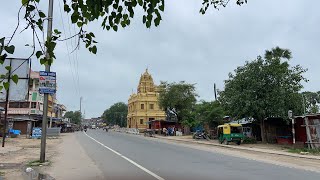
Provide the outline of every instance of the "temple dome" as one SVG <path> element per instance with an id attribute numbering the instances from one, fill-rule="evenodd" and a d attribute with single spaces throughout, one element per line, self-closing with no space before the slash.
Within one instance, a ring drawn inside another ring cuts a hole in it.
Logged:
<path id="1" fill-rule="evenodd" d="M 150 75 L 147 68 L 146 71 L 141 75 L 139 83 L 137 90 L 138 93 L 144 93 L 151 92 L 155 92 L 155 87 L 152 76 L 151 77 L 151 73 Z"/>

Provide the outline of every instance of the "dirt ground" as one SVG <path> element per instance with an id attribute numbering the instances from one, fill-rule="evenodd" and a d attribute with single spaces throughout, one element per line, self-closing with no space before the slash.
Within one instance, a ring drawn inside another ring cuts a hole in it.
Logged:
<path id="1" fill-rule="evenodd" d="M 24 179 L 23 174 L 23 167 L 27 164 L 32 161 L 39 160 L 40 153 L 40 149 L 41 139 L 28 139 L 23 134 L 17 138 L 6 138 L 5 147 L 0 147 L 0 164 L 3 164 L 3 166 L 0 166 L 0 175 L 4 176 L 4 180 L 10 180 L 12 179 L 17 180 Z M 47 142 L 46 151 L 46 159 L 50 161 L 51 158 L 57 154 L 57 150 L 55 147 L 62 142 L 62 137 L 57 138 L 48 138 L 46 142 Z"/>

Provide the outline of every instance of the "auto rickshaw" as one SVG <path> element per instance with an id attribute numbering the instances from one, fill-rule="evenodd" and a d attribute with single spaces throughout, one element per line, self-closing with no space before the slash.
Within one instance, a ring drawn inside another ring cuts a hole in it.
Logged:
<path id="1" fill-rule="evenodd" d="M 234 142 L 239 145 L 240 145 L 244 137 L 242 129 L 242 125 L 240 124 L 225 124 L 223 125 L 219 125 L 218 128 L 218 139 L 221 144 L 223 143 L 227 145 L 230 143 L 228 142 Z"/>

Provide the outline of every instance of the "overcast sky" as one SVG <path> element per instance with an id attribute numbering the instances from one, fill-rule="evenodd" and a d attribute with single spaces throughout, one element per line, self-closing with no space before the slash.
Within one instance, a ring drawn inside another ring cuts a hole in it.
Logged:
<path id="1" fill-rule="evenodd" d="M 306 2 L 299 0 L 249 0 L 248 4 L 240 7 L 231 2 L 228 7 L 218 10 L 210 9 L 206 15 L 200 15 L 199 10 L 201 6 L 201 0 L 166 0 L 166 7 L 161 24 L 156 28 L 146 29 L 142 23 L 141 12 L 136 13 L 135 19 L 130 26 L 115 33 L 102 30 L 98 21 L 89 25 L 88 29 L 94 32 L 98 42 L 98 54 L 92 55 L 83 46 L 76 53 L 68 54 L 75 46 L 75 41 L 63 42 L 58 44 L 56 55 L 57 59 L 52 66 L 52 70 L 57 72 L 58 89 L 57 94 L 59 102 L 64 104 L 70 110 L 79 110 L 79 98 L 83 96 L 83 107 L 87 118 L 100 116 L 111 104 L 121 101 L 127 102 L 129 95 L 136 90 L 140 76 L 147 67 L 157 85 L 161 81 L 185 81 L 189 83 L 196 83 L 197 91 L 201 99 L 208 100 L 214 100 L 213 84 L 216 83 L 218 89 L 223 89 L 224 81 L 237 66 L 243 65 L 246 60 L 253 60 L 259 55 L 263 55 L 265 50 L 277 46 L 290 49 L 293 55 L 292 65 L 300 64 L 309 71 L 304 75 L 311 81 L 305 84 L 305 90 L 314 91 L 320 90 L 319 54 L 320 42 L 320 14 L 318 10 L 320 1 L 315 0 Z M 21 0 L 7 2 L 0 5 L 0 37 L 4 36 L 8 37 L 13 31 L 17 21 L 17 13 Z M 58 28 L 67 36 L 74 33 L 77 29 L 70 25 L 65 14 L 60 14 L 59 0 L 55 0 L 54 19 L 54 28 Z M 28 57 L 31 49 L 23 45 L 31 42 L 31 33 L 26 31 L 17 35 L 13 42 L 17 45 L 15 57 Z M 33 58 L 33 70 L 43 70 L 35 58 Z M 43 0 L 43 9 L 47 12 L 47 1 Z"/>

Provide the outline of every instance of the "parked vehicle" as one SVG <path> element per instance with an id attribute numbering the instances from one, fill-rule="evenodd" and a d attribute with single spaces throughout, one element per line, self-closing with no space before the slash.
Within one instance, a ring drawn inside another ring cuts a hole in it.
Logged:
<path id="1" fill-rule="evenodd" d="M 197 130 L 193 135 L 193 139 L 203 139 L 210 140 L 209 135 L 204 131 Z"/>
<path id="2" fill-rule="evenodd" d="M 92 125 L 91 128 L 92 129 L 96 129 L 96 125 Z"/>
<path id="3" fill-rule="evenodd" d="M 244 137 L 243 132 L 242 125 L 240 124 L 225 124 L 223 125 L 219 125 L 218 128 L 218 137 L 219 141 L 221 144 L 223 143 L 227 145 L 230 143 L 228 142 L 234 142 L 239 145 L 240 145 L 243 140 Z"/>
<path id="4" fill-rule="evenodd" d="M 146 129 L 144 133 L 144 136 L 153 137 L 155 133 L 154 131 L 150 129 Z"/>

